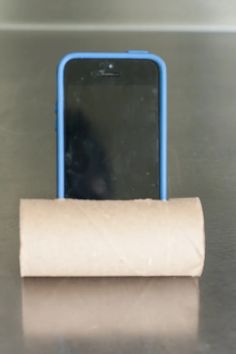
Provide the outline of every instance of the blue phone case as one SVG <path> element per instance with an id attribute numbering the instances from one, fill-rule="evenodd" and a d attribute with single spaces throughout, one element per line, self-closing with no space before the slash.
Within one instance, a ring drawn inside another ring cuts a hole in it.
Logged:
<path id="1" fill-rule="evenodd" d="M 167 200 L 168 196 L 167 177 L 167 72 L 165 63 L 161 57 L 147 51 L 133 51 L 131 50 L 127 52 L 76 52 L 65 55 L 61 60 L 58 66 L 57 77 L 57 102 L 56 106 L 57 116 L 57 120 L 56 124 L 57 130 L 57 198 L 65 198 L 64 165 L 64 81 L 64 70 L 65 66 L 70 60 L 75 59 L 97 58 L 104 59 L 146 59 L 153 61 L 158 65 L 160 73 L 160 110 L 159 114 L 160 138 L 159 178 L 160 184 L 160 200 Z"/>

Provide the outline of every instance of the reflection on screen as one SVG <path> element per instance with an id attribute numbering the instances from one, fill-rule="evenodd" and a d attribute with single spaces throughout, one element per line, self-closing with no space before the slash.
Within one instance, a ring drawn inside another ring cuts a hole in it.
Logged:
<path id="1" fill-rule="evenodd" d="M 99 60 L 78 60 L 68 66 L 65 75 L 65 196 L 70 198 L 87 199 L 123 199 L 146 198 L 158 198 L 159 175 L 158 102 L 158 73 L 154 64 L 148 61 L 131 60 L 125 61 L 118 60 L 114 63 L 117 76 L 113 77 L 96 76 Z"/>

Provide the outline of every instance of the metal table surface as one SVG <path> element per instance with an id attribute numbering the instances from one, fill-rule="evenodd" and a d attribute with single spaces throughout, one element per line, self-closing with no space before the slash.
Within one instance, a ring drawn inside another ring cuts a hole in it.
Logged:
<path id="1" fill-rule="evenodd" d="M 236 141 L 235 137 L 236 125 L 235 113 L 236 97 L 235 63 L 236 59 L 235 34 L 153 33 L 71 32 L 1 31 L 0 36 L 0 181 L 1 188 L 0 211 L 0 354 L 25 353 L 172 353 L 201 353 L 228 354 L 236 352 L 236 286 L 235 282 L 236 262 L 236 213 Z M 150 50 L 159 54 L 166 60 L 169 71 L 169 184 L 171 197 L 200 196 L 204 207 L 207 243 L 206 265 L 202 279 L 159 279 L 153 278 L 139 279 L 31 279 L 23 282 L 19 276 L 18 253 L 19 244 L 18 229 L 18 212 L 19 198 L 51 198 L 55 196 L 55 146 L 54 123 L 55 70 L 58 60 L 64 53 L 77 50 L 110 51 L 121 51 L 134 48 Z"/>

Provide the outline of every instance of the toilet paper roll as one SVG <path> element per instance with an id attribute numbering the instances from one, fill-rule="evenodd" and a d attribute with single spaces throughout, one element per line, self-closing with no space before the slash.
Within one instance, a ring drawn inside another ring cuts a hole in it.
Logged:
<path id="1" fill-rule="evenodd" d="M 21 200 L 20 207 L 20 268 L 21 276 L 115 276 L 200 276 L 203 270 L 205 249 L 204 224 L 201 204 L 199 198 L 187 198 L 166 201 L 152 200 L 111 201 L 71 200 Z"/>

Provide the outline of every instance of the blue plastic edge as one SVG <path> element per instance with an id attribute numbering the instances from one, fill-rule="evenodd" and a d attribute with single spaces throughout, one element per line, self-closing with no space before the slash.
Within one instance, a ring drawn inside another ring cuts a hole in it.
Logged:
<path id="1" fill-rule="evenodd" d="M 160 188 L 159 192 L 160 196 L 160 200 L 168 200 L 167 152 L 167 76 L 167 71 L 165 62 L 162 58 L 155 54 L 144 51 L 129 51 L 127 52 L 113 52 L 109 53 L 103 52 L 76 52 L 70 53 L 64 56 L 59 63 L 57 71 L 57 101 L 56 105 L 57 115 L 57 120 L 56 124 L 57 128 L 57 198 L 64 198 L 65 185 L 64 172 L 64 81 L 64 69 L 66 64 L 73 59 L 99 58 L 110 59 L 146 59 L 154 61 L 159 66 L 160 72 L 160 124 L 160 155 L 159 159 L 160 167 L 159 166 L 160 174 Z"/>

